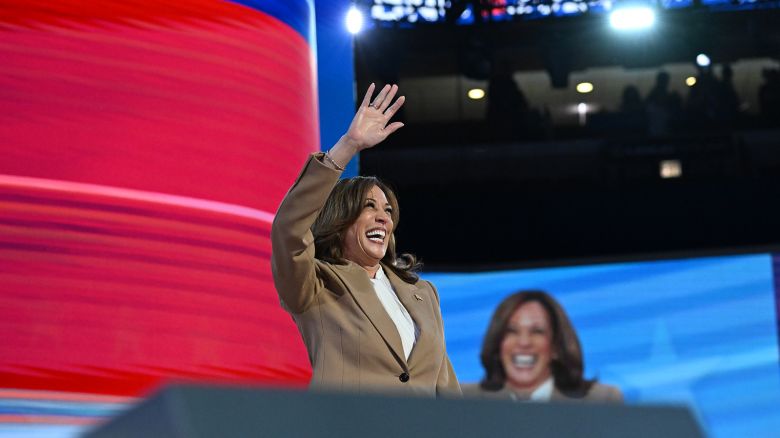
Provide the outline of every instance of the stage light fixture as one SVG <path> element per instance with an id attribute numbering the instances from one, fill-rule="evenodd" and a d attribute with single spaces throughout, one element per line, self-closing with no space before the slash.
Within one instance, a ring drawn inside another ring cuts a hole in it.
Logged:
<path id="1" fill-rule="evenodd" d="M 708 67 L 712 64 L 711 63 L 710 57 L 703 53 L 701 53 L 696 56 L 696 64 L 700 67 Z"/>
<path id="2" fill-rule="evenodd" d="M 615 30 L 625 31 L 641 30 L 651 28 L 655 22 L 655 13 L 652 8 L 644 6 L 638 6 L 636 7 L 625 7 L 614 10 L 609 17 L 610 24 Z"/>
<path id="3" fill-rule="evenodd" d="M 690 87 L 694 86 L 695 85 L 697 81 L 695 77 L 691 76 L 690 76 L 685 79 L 685 81 L 686 85 Z"/>
<path id="4" fill-rule="evenodd" d="M 353 35 L 359 33 L 363 26 L 364 19 L 362 14 L 356 7 L 352 6 L 347 12 L 345 21 L 347 30 Z"/>
<path id="5" fill-rule="evenodd" d="M 659 166 L 659 174 L 661 178 L 665 179 L 676 178 L 680 178 L 682 175 L 682 165 L 680 160 L 673 159 L 671 160 L 664 160 L 660 161 Z"/>
<path id="6" fill-rule="evenodd" d="M 485 92 L 483 89 L 479 88 L 472 88 L 467 92 L 467 96 L 471 99 L 473 100 L 477 100 L 481 99 L 485 97 Z"/>
<path id="7" fill-rule="evenodd" d="M 579 103 L 577 106 L 578 119 L 580 127 L 581 126 L 585 126 L 587 122 L 587 116 L 588 108 L 587 104 L 583 103 Z"/>
<path id="8" fill-rule="evenodd" d="M 580 82 L 582 83 L 578 83 L 576 87 L 576 91 L 582 94 L 584 94 L 592 92 L 594 88 L 593 84 L 589 82 Z"/>

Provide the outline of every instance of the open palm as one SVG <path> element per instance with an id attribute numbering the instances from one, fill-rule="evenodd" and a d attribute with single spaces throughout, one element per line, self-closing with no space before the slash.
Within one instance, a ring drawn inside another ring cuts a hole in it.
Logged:
<path id="1" fill-rule="evenodd" d="M 376 86 L 372 83 L 369 87 L 346 134 L 357 146 L 359 150 L 370 148 L 381 142 L 404 125 L 400 122 L 394 122 L 388 125 L 389 121 L 403 104 L 405 99 L 403 95 L 393 102 L 398 89 L 396 85 L 385 85 L 372 102 L 371 97 Z"/>

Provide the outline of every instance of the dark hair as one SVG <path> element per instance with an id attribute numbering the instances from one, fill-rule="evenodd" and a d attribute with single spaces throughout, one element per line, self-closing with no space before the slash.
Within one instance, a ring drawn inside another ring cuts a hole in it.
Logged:
<path id="1" fill-rule="evenodd" d="M 395 250 L 396 246 L 394 232 L 399 222 L 399 206 L 394 192 L 385 184 L 375 177 L 367 177 L 360 176 L 341 180 L 334 187 L 317 217 L 311 228 L 314 237 L 315 249 L 315 258 L 332 263 L 341 264 L 346 262 L 343 255 L 343 240 L 347 230 L 359 217 L 364 207 L 364 202 L 370 190 L 375 186 L 379 187 L 385 194 L 392 208 L 391 217 L 394 224 L 393 233 L 390 234 L 388 248 L 382 262 L 403 280 L 409 283 L 415 283 L 419 278 L 415 271 L 419 269 L 421 265 L 413 255 L 404 253 L 397 257 Z"/>
<path id="2" fill-rule="evenodd" d="M 547 312 L 552 329 L 552 338 L 553 358 L 550 365 L 555 387 L 571 397 L 583 397 L 596 381 L 583 379 L 583 363 L 581 346 L 577 334 L 563 308 L 554 298 L 544 291 L 530 290 L 516 292 L 503 300 L 495 310 L 484 339 L 480 359 L 487 374 L 480 384 L 483 389 L 493 391 L 499 390 L 505 385 L 506 374 L 501 361 L 500 350 L 507 328 L 510 317 L 519 307 L 529 302 L 539 302 Z"/>

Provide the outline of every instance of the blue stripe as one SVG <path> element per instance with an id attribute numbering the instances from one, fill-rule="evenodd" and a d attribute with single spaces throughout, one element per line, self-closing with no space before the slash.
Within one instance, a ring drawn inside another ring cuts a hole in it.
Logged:
<path id="1" fill-rule="evenodd" d="M 309 42 L 309 46 L 313 48 L 314 14 L 313 0 L 231 0 L 232 3 L 240 4 L 265 13 L 281 21 L 289 26 Z"/>
<path id="2" fill-rule="evenodd" d="M 79 417 L 101 417 L 105 418 L 114 416 L 128 409 L 131 405 L 123 403 L 93 403 L 61 401 L 39 400 L 11 399 L 0 399 L 0 414 L 33 415 L 49 415 L 78 418 Z"/>
<path id="3" fill-rule="evenodd" d="M 774 280 L 774 284 L 775 308 L 775 315 L 777 331 L 778 346 L 780 350 L 780 254 L 772 254 L 772 263 Z"/>

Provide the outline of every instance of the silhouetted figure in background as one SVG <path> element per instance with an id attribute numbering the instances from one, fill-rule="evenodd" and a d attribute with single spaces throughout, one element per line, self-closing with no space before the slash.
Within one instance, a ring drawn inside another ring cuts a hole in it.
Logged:
<path id="1" fill-rule="evenodd" d="M 512 76 L 512 69 L 507 61 L 501 60 L 495 64 L 488 82 L 487 101 L 487 121 L 495 138 L 499 140 L 516 140 L 521 137 L 526 126 L 529 112 L 529 106 L 525 96 Z"/>
<path id="2" fill-rule="evenodd" d="M 645 100 L 647 119 L 647 128 L 648 134 L 652 137 L 663 137 L 668 136 L 671 132 L 675 121 L 679 117 L 682 106 L 681 98 L 679 94 L 669 90 L 670 76 L 666 71 L 661 71 L 657 74 L 655 83 Z"/>
<path id="3" fill-rule="evenodd" d="M 717 118 L 719 107 L 719 84 L 712 71 L 709 67 L 698 67 L 699 72 L 696 78 L 696 83 L 690 89 L 686 109 L 688 113 L 691 126 L 700 128 L 710 126 Z"/>
<path id="4" fill-rule="evenodd" d="M 644 108 L 638 88 L 633 85 L 628 85 L 623 90 L 620 109 L 621 112 L 627 114 L 636 114 L 644 112 Z"/>
<path id="5" fill-rule="evenodd" d="M 717 121 L 725 123 L 728 125 L 732 124 L 737 120 L 740 109 L 740 99 L 733 84 L 733 70 L 729 64 L 723 64 L 721 72 L 721 79 L 718 84 L 717 93 L 718 91 L 717 101 L 718 105 L 717 112 Z"/>
<path id="6" fill-rule="evenodd" d="M 637 87 L 633 85 L 627 85 L 623 90 L 619 113 L 618 125 L 613 128 L 629 133 L 636 134 L 640 134 L 644 135 L 646 130 L 646 119 L 645 108 L 639 91 Z"/>
<path id="7" fill-rule="evenodd" d="M 758 97 L 761 115 L 766 122 L 772 127 L 776 127 L 780 126 L 780 69 L 763 69 L 762 74 L 764 82 L 761 85 L 758 92 Z"/>

